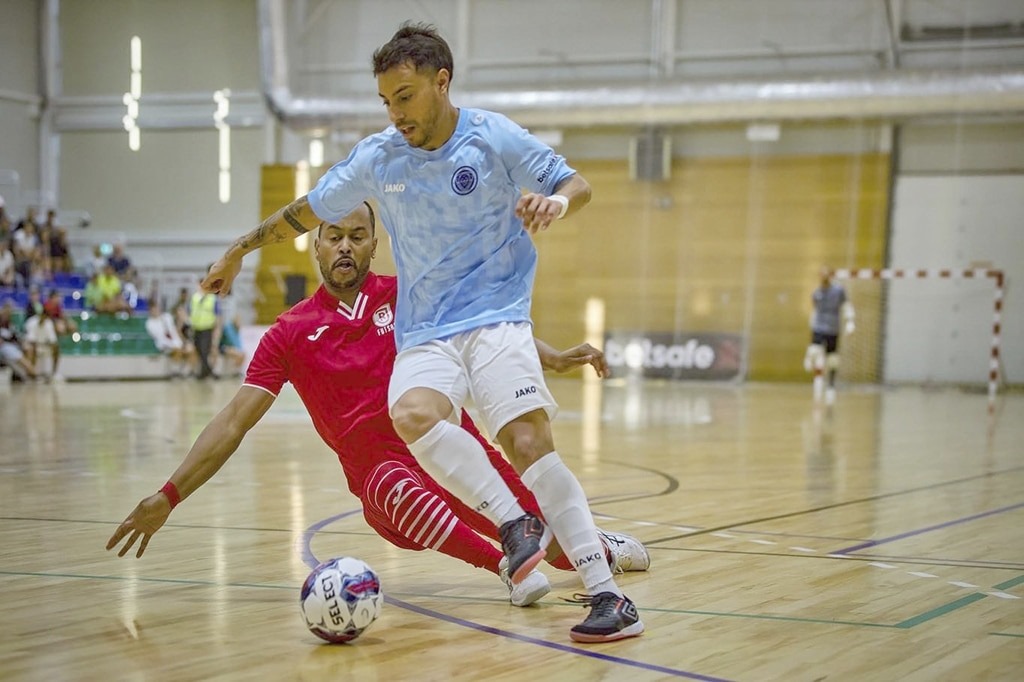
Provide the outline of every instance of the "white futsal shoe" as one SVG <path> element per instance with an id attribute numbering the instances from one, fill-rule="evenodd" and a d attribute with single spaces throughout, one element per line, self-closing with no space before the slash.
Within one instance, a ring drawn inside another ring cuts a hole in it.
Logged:
<path id="1" fill-rule="evenodd" d="M 608 552 L 609 558 L 609 564 L 614 574 L 630 571 L 645 571 L 649 569 L 651 561 L 649 553 L 645 546 L 636 538 L 630 535 L 622 533 L 612 533 L 599 528 L 598 533 Z"/>
<path id="2" fill-rule="evenodd" d="M 509 599 L 514 606 L 523 607 L 529 606 L 550 592 L 551 587 L 547 577 L 537 569 L 532 570 L 518 585 L 514 585 L 511 580 L 508 569 L 508 557 L 502 557 L 499 566 L 499 576 L 509 589 Z"/>

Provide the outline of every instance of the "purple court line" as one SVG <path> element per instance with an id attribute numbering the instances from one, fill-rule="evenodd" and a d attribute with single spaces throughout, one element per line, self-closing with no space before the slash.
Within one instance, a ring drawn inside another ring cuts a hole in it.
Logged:
<path id="1" fill-rule="evenodd" d="M 876 540 L 866 542 L 832 552 L 832 554 L 847 554 L 871 547 L 945 528 L 1024 507 L 1024 502 L 985 512 L 927 527 Z"/>
<path id="2" fill-rule="evenodd" d="M 385 595 L 385 602 L 420 614 L 432 618 L 443 620 L 456 625 L 499 636 L 564 652 L 588 657 L 669 675 L 708 682 L 728 682 L 727 680 L 650 664 L 538 639 L 460 619 L 446 614 L 421 607 Z M 311 551 L 311 541 L 315 534 L 326 526 L 338 520 L 360 513 L 360 508 L 323 519 L 313 524 L 303 532 L 302 559 L 311 569 L 321 563 Z"/>
<path id="3" fill-rule="evenodd" d="M 953 566 L 961 566 L 975 568 L 1003 568 L 1019 570 L 1024 570 L 1024 565 L 1020 562 L 1011 562 L 969 559 L 956 559 L 943 557 L 890 555 L 858 552 L 857 557 L 876 559 L 919 561 L 940 562 Z"/>
<path id="4" fill-rule="evenodd" d="M 764 535 L 780 537 L 817 539 L 824 540 L 855 541 L 862 541 L 862 538 L 855 538 L 835 536 L 812 535 L 800 533 L 795 533 L 771 531 L 739 530 L 732 528 L 725 532 L 740 534 L 755 535 Z"/>

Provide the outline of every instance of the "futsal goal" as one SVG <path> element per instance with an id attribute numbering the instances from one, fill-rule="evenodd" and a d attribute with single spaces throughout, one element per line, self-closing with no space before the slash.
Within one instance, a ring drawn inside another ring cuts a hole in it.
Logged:
<path id="1" fill-rule="evenodd" d="M 1000 379 L 1000 341 L 1004 278 L 1002 270 L 986 268 L 971 269 L 839 269 L 834 272 L 834 281 L 844 287 L 855 312 L 856 330 L 841 339 L 839 379 L 845 383 L 952 385 L 987 388 L 990 408 L 994 403 Z"/>

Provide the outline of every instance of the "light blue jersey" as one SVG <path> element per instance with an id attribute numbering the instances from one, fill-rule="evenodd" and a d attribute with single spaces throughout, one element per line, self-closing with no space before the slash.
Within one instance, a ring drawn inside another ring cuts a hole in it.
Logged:
<path id="1" fill-rule="evenodd" d="M 575 173 L 561 156 L 503 115 L 482 110 L 462 108 L 454 134 L 440 149 L 429 151 L 409 146 L 394 126 L 362 140 L 345 160 L 332 167 L 308 195 L 309 204 L 321 221 L 337 222 L 370 196 L 377 200 L 385 229 L 389 234 L 399 276 L 395 334 L 398 350 L 500 322 L 529 322 L 537 255 L 533 243 L 513 211 L 523 189 L 548 195 L 565 179 Z"/>

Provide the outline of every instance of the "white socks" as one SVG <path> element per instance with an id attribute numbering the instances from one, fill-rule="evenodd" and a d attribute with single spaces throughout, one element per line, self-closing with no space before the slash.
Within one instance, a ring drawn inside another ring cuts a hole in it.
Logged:
<path id="1" fill-rule="evenodd" d="M 576 478 L 564 464 L 556 452 L 551 452 L 538 460 L 522 473 L 522 481 L 533 492 L 544 515 L 545 520 L 581 578 L 585 587 L 590 594 L 610 591 L 622 597 L 622 593 L 615 583 L 594 523 L 584 491 Z"/>
<path id="2" fill-rule="evenodd" d="M 447 421 L 441 421 L 419 439 L 407 446 L 426 472 L 467 505 L 484 515 L 498 526 L 522 516 L 525 512 L 498 472 L 488 459 L 482 445 L 471 435 L 462 428 Z"/>

